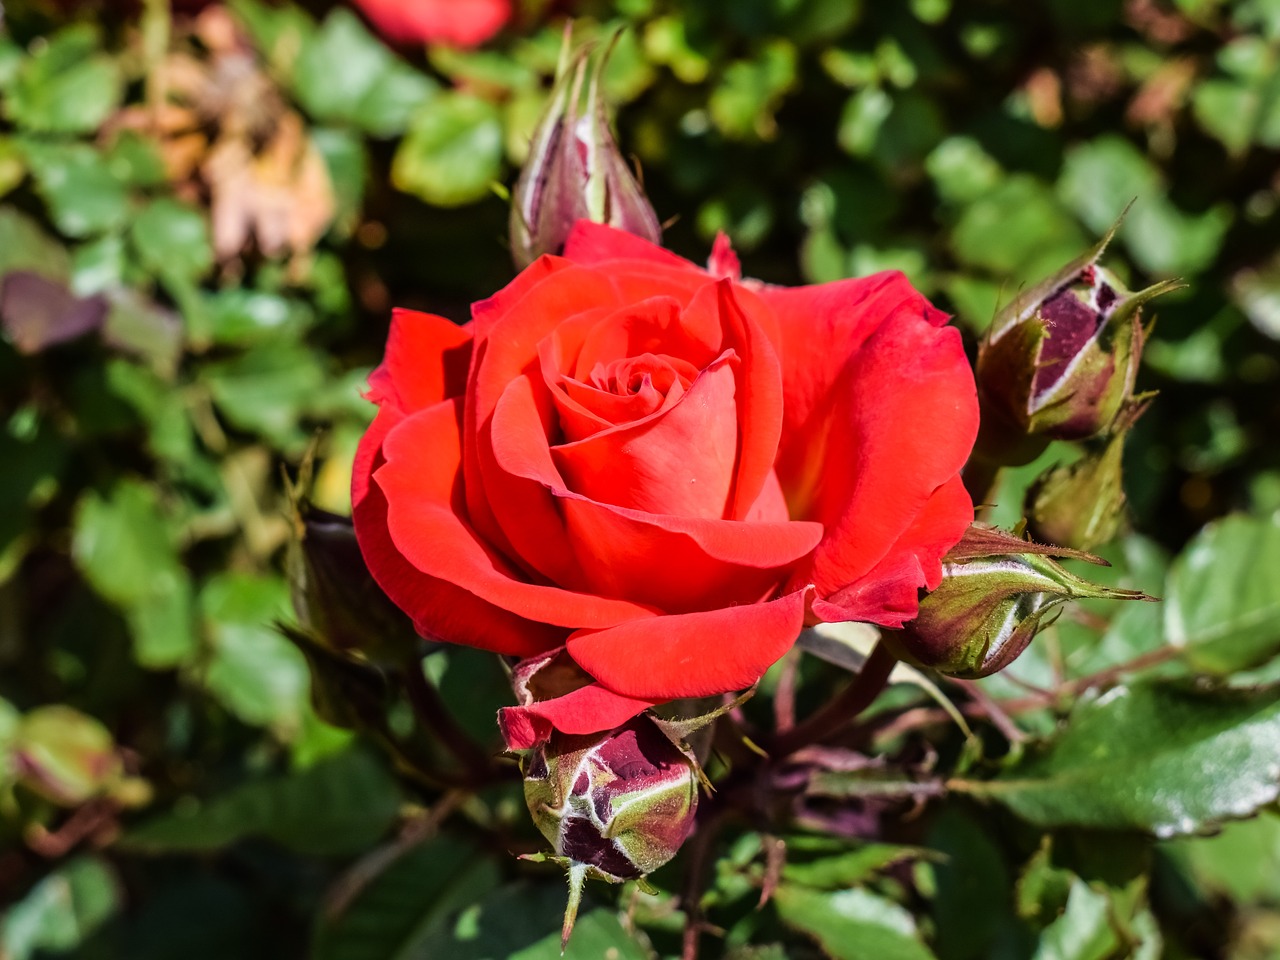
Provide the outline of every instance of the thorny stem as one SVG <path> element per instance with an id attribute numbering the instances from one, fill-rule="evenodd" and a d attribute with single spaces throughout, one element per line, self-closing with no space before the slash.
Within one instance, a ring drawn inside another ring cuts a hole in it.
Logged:
<path id="1" fill-rule="evenodd" d="M 842 729 L 868 707 L 886 686 L 891 672 L 897 661 L 881 640 L 872 650 L 859 672 L 838 696 L 797 726 L 780 734 L 768 751 L 779 760 L 803 747 L 822 740 Z"/>
<path id="2" fill-rule="evenodd" d="M 490 759 L 481 747 L 475 743 L 457 723 L 440 698 L 438 693 L 426 678 L 419 662 L 414 660 L 407 664 L 403 671 L 407 693 L 415 714 L 418 719 L 463 766 L 475 783 L 483 783 L 492 779 Z"/>

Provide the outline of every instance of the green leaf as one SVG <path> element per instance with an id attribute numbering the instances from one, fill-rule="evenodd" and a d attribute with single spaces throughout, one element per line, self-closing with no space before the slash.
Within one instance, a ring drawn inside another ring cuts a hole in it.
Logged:
<path id="1" fill-rule="evenodd" d="M 711 94 L 708 104 L 709 113 L 717 128 L 727 137 L 733 139 L 771 139 L 776 133 L 775 113 L 783 97 L 797 81 L 797 53 L 790 40 L 776 39 L 771 41 L 750 60 L 737 61 L 725 67 L 721 82 Z"/>
<path id="2" fill-rule="evenodd" d="M 1192 539 L 1175 561 L 1169 575 L 1164 608 L 1164 627 L 1168 642 L 1184 648 L 1189 661 L 1198 669 L 1226 673 L 1258 664 L 1280 651 L 1280 593 L 1276 584 L 1276 571 L 1280 569 L 1280 512 L 1263 519 L 1237 513 L 1210 524 Z"/>
<path id="3" fill-rule="evenodd" d="M 92 146 L 82 143 L 48 143 L 25 139 L 20 146 L 41 195 L 48 207 L 51 220 L 60 232 L 71 237 L 86 237 L 124 226 L 128 218 L 130 201 L 128 189 L 114 174 L 104 156 Z"/>
<path id="4" fill-rule="evenodd" d="M 987 269 L 1010 282 L 1034 282 L 1073 258 L 1086 244 L 1084 237 L 1045 185 L 1028 174 L 1014 174 L 1002 179 L 994 190 L 984 194 L 965 208 L 951 235 L 951 247 L 962 262 Z"/>
<path id="5" fill-rule="evenodd" d="M 1135 262 L 1148 273 L 1171 276 L 1199 273 L 1214 261 L 1233 216 L 1229 205 L 1219 204 L 1200 214 L 1188 214 L 1171 204 L 1162 175 L 1134 145 L 1118 135 L 1106 135 L 1074 148 L 1067 153 L 1058 186 L 1059 195 L 1096 234 L 1104 234 L 1131 202 L 1133 206 L 1117 233 Z"/>
<path id="6" fill-rule="evenodd" d="M 245 288 L 228 288 L 210 296 L 207 301 L 211 337 L 215 343 L 245 346 L 275 338 L 297 340 L 316 320 L 308 304 L 301 300 Z"/>
<path id="7" fill-rule="evenodd" d="M 326 19 L 318 31 L 304 39 L 293 73 L 294 92 L 305 109 L 319 121 L 349 123 L 377 137 L 390 137 L 403 132 L 414 112 L 432 97 L 436 89 L 433 82 L 404 63 L 368 31 L 354 13 L 344 8 L 336 8 Z"/>
<path id="8" fill-rule="evenodd" d="M 141 263 L 157 275 L 192 280 L 200 279 L 213 266 L 214 258 L 208 225 L 203 214 L 195 207 L 170 198 L 161 198 L 150 203 L 138 216 L 132 225 L 131 238 Z"/>
<path id="9" fill-rule="evenodd" d="M 323 912 L 313 937 L 313 960 L 395 960 L 432 956 L 422 951 L 424 942 L 442 931 L 450 917 L 477 903 L 500 883 L 500 872 L 496 862 L 471 845 L 445 835 L 412 850 L 383 871 L 340 913 Z"/>
<path id="10" fill-rule="evenodd" d="M 334 229 L 341 236 L 347 236 L 358 226 L 368 174 L 369 159 L 365 144 L 358 135 L 346 130 L 320 128 L 311 130 L 311 139 L 325 161 L 333 187 L 337 206 Z"/>
<path id="11" fill-rule="evenodd" d="M 154 371 L 127 360 L 115 358 L 108 362 L 106 369 L 107 382 L 112 392 L 134 408 L 149 425 L 148 447 L 156 458 L 176 464 L 184 464 L 195 456 L 195 438 L 185 405 L 174 402 L 171 385 L 165 382 Z"/>
<path id="12" fill-rule="evenodd" d="M 275 623 L 289 621 L 291 612 L 288 588 L 279 577 L 256 577 L 245 574 L 222 573 L 203 587 L 199 600 L 201 616 L 212 645 L 212 654 L 202 676 L 209 691 L 242 721 L 255 726 L 272 726 L 288 734 L 300 726 L 308 688 L 308 672 L 305 657 L 274 627 Z"/>
<path id="13" fill-rule="evenodd" d="M 213 851 L 249 836 L 266 837 L 298 852 L 322 855 L 340 855 L 362 851 L 382 837 L 393 823 L 401 803 L 399 787 L 383 766 L 361 750 L 351 750 L 319 762 L 299 773 L 266 778 L 250 782 L 204 803 L 191 799 L 168 814 L 145 823 L 121 838 L 121 848 L 146 853 Z"/>
<path id="14" fill-rule="evenodd" d="M 19 126 L 38 133 L 93 133 L 116 108 L 122 99 L 124 83 L 122 71 L 116 61 L 98 51 L 99 32 L 90 24 L 76 24 L 57 33 L 21 65 L 6 102 L 6 115 Z"/>
<path id="15" fill-rule="evenodd" d="M 237 358 L 207 364 L 199 374 L 209 388 L 220 411 L 235 427 L 264 436 L 281 450 L 295 448 L 304 437 L 300 425 L 302 414 L 325 385 L 327 374 L 318 357 L 301 346 L 289 343 L 259 345 Z"/>
<path id="16" fill-rule="evenodd" d="M 1012 882 L 1004 854 L 998 843 L 1001 831 L 989 822 L 981 821 L 962 805 L 953 803 L 942 807 L 927 835 L 927 845 L 942 859 L 932 870 L 936 891 L 933 897 L 933 919 L 937 929 L 936 948 L 941 960 L 984 960 L 999 955 L 999 946 L 1009 942 L 1016 922 L 1012 907 Z"/>
<path id="17" fill-rule="evenodd" d="M 813 859 L 802 858 L 789 842 L 787 859 L 782 876 L 787 882 L 824 890 L 832 890 L 852 887 L 865 882 L 878 873 L 900 862 L 929 856 L 930 852 L 921 848 L 882 843 L 866 843 L 848 850 L 843 843 L 834 851 Z"/>
<path id="18" fill-rule="evenodd" d="M 1171 683 L 1149 683 L 1118 687 L 1080 702 L 1058 733 L 989 781 L 951 781 L 952 789 L 997 802 L 1038 827 L 1084 826 L 1097 829 L 1136 830 L 1166 837 L 1198 831 L 1223 820 L 1248 816 L 1280 795 L 1280 688 L 1255 691 L 1203 690 Z"/>
<path id="19" fill-rule="evenodd" d="M 977 140 L 966 136 L 952 136 L 940 143 L 926 158 L 925 167 L 941 198 L 948 203 L 970 203 L 994 189 L 1003 175 L 1000 165 L 988 154 Z"/>
<path id="20" fill-rule="evenodd" d="M 0 207 L 0 278 L 13 270 L 33 270 L 50 279 L 66 279 L 70 274 L 70 259 L 64 247 L 48 236 L 34 220 L 10 207 Z"/>
<path id="21" fill-rule="evenodd" d="M 1111 901 L 1106 894 L 1094 890 L 1082 880 L 1076 877 L 1071 886 L 1065 911 L 1047 927 L 1041 937 L 1032 960 L 1107 960 L 1118 955 L 1117 951 L 1123 946 L 1111 924 Z"/>
<path id="22" fill-rule="evenodd" d="M 11 138 L 0 136 L 0 198 L 9 193 L 19 185 L 27 175 L 26 165 L 21 151 Z"/>
<path id="23" fill-rule="evenodd" d="M 153 487 L 136 480 L 120 480 L 105 497 L 91 491 L 81 500 L 76 514 L 72 550 L 78 566 L 98 593 L 121 608 L 131 626 L 135 643 L 135 656 L 142 666 L 158 669 L 184 663 L 197 649 L 193 627 L 190 577 L 179 561 L 172 533 Z"/>
<path id="24" fill-rule="evenodd" d="M 145 188 L 161 187 L 168 183 L 168 176 L 157 143 L 138 133 L 125 130 L 114 139 L 106 153 L 106 158 L 113 174 L 118 180 L 132 187 Z"/>
<path id="25" fill-rule="evenodd" d="M 828 955 L 836 960 L 929 960 L 934 956 L 920 940 L 912 915 L 898 904 L 863 889 L 856 888 L 833 892 L 821 892 L 785 882 L 777 890 L 773 900 L 781 920 L 816 939 Z"/>
<path id="26" fill-rule="evenodd" d="M 416 115 L 394 158 L 391 179 L 397 189 L 418 196 L 429 203 L 447 207 L 463 205 L 485 197 L 502 172 L 503 133 L 499 109 L 487 101 L 461 93 L 441 94 Z"/>
<path id="27" fill-rule="evenodd" d="M 8 960 L 28 960 L 38 955 L 47 956 L 46 951 L 60 954 L 72 951 L 85 941 L 123 906 L 122 889 L 113 871 L 100 859 L 85 856 L 70 860 L 39 882 L 22 900 L 11 907 L 0 922 L 0 954 Z"/>
<path id="28" fill-rule="evenodd" d="M 567 894 L 563 884 L 534 886 L 516 883 L 499 889 L 478 904 L 466 910 L 447 928 L 437 927 L 421 941 L 413 957 L 458 960 L 556 960 L 561 957 L 560 930 Z M 564 960 L 649 960 L 650 954 L 624 929 L 613 910 L 596 909 L 580 914 L 567 949 L 563 954 Z M 407 960 L 409 955 L 393 955 Z"/>
<path id="29" fill-rule="evenodd" d="M 127 288 L 115 290 L 110 297 L 110 307 L 103 329 L 103 340 L 114 348 L 142 358 L 157 376 L 171 384 L 176 377 L 184 345 L 184 332 L 180 318 L 172 311 L 160 307 L 136 290 Z M 164 414 L 168 420 L 183 412 L 181 405 L 175 404 L 171 395 L 166 401 L 171 412 Z"/>
<path id="30" fill-rule="evenodd" d="M 1194 876 L 1198 886 L 1242 904 L 1280 901 L 1280 891 L 1275 880 L 1280 876 L 1280 815 L 1269 811 L 1252 820 L 1225 824 L 1219 833 L 1206 837 L 1193 837 L 1172 841 L 1162 846 L 1162 850 L 1183 864 Z"/>

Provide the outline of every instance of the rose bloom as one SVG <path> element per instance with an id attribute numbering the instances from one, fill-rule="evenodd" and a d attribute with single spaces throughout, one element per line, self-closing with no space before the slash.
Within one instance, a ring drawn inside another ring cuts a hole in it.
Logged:
<path id="1" fill-rule="evenodd" d="M 793 289 L 739 280 L 737 259 L 721 237 L 706 270 L 630 234 L 581 220 L 560 256 L 542 256 L 495 296 L 474 305 L 466 327 L 426 313 L 396 311 L 383 363 L 371 376 L 368 397 L 380 407 L 358 450 L 353 483 L 354 526 L 373 577 L 425 636 L 523 658 L 562 648 L 557 669 L 539 674 L 533 702 L 503 711 L 510 746 L 532 746 L 556 729 L 573 735 L 611 729 L 653 704 L 747 688 L 790 648 L 806 622 L 867 621 L 895 628 L 916 615 L 919 591 L 940 584 L 942 556 L 967 529 L 974 511 L 959 476 L 978 427 L 976 389 L 958 332 L 898 272 Z"/>
<path id="2" fill-rule="evenodd" d="M 510 19 L 512 12 L 511 0 L 354 0 L 356 4 L 384 36 L 396 43 L 439 43 L 466 48 L 478 46 L 493 37 Z"/>

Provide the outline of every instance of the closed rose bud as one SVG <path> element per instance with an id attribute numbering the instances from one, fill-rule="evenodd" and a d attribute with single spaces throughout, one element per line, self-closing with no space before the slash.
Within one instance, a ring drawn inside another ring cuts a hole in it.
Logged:
<path id="1" fill-rule="evenodd" d="M 1046 616 L 1070 600 L 1089 598 L 1152 600 L 1139 592 L 1106 587 L 1075 576 L 1051 558 L 1068 557 L 1106 564 L 1098 558 L 1069 549 L 1032 543 L 1000 530 L 975 524 L 944 559 L 942 584 L 921 601 L 919 616 L 899 631 L 887 631 L 884 635 L 894 653 L 904 659 L 959 678 L 979 678 L 1001 670 L 1018 657 L 1045 623 Z"/>
<path id="2" fill-rule="evenodd" d="M 512 255 L 517 267 L 522 269 L 545 253 L 560 254 L 575 222 L 584 219 L 618 228 L 656 243 L 661 239 L 661 223 L 623 157 L 611 132 L 601 88 L 601 76 L 610 51 L 603 52 L 590 70 L 591 47 L 579 49 L 568 66 L 562 65 L 551 94 L 549 105 L 532 138 L 530 153 L 513 192 L 510 225 Z"/>
<path id="3" fill-rule="evenodd" d="M 371 576 L 361 554 L 351 519 L 332 514 L 299 501 L 293 509 L 293 533 L 286 563 L 294 607 L 304 631 L 332 650 L 357 651 L 371 660 L 400 660 L 419 649 L 420 641 L 409 618 L 389 600 Z"/>
<path id="4" fill-rule="evenodd" d="M 1018 465 L 1034 459 L 1051 440 L 1082 440 L 1107 432 L 1132 396 L 1144 340 L 1140 308 L 1152 298 L 1177 286 L 1177 281 L 1164 281 L 1137 293 L 1129 292 L 1112 273 L 1096 265 L 1110 235 L 1099 246 L 1014 300 L 997 316 L 979 350 L 976 370 L 983 425 L 977 447 L 979 455 L 995 464 Z"/>
<path id="5" fill-rule="evenodd" d="M 1026 508 L 1031 534 L 1042 540 L 1082 550 L 1090 550 L 1113 539 L 1119 532 L 1125 518 L 1126 496 L 1123 487 L 1123 446 L 1133 423 L 1146 406 L 1139 403 L 1122 414 L 1112 434 L 1096 449 L 1089 449 L 1081 459 L 1067 465 L 1052 467 L 1036 480 L 1028 491 Z"/>
<path id="6" fill-rule="evenodd" d="M 549 741 L 530 750 L 522 759 L 526 802 L 537 826 L 554 848 L 557 859 L 569 868 L 570 896 L 562 939 L 567 942 L 578 907 L 584 878 L 591 877 L 617 883 L 640 878 L 664 865 L 675 855 L 693 827 L 698 800 L 699 773 L 696 761 L 662 731 L 652 718 L 642 715 L 607 733 L 576 737 L 555 732 Z"/>

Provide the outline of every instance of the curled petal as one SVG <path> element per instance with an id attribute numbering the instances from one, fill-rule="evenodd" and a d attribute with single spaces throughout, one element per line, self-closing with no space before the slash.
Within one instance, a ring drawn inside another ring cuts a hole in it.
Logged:
<path id="1" fill-rule="evenodd" d="M 770 602 L 667 617 L 600 630 L 578 630 L 569 637 L 566 648 L 575 661 L 610 690 L 628 697 L 658 701 L 705 696 L 746 688 L 756 682 L 794 643 L 803 624 L 808 590 L 801 590 Z"/>
<path id="2" fill-rule="evenodd" d="M 654 706 L 655 702 L 618 695 L 595 682 L 554 698 L 500 709 L 498 723 L 508 750 L 528 749 L 543 743 L 550 738 L 553 729 L 568 734 L 588 734 L 611 729 L 624 723 L 648 708 Z"/>
<path id="3" fill-rule="evenodd" d="M 409 416 L 389 432 L 382 446 L 387 461 L 373 474 L 387 501 L 387 527 L 396 550 L 409 564 L 431 577 L 446 579 L 487 602 L 531 621 L 574 628 L 589 623 L 602 626 L 655 615 L 649 607 L 531 582 L 475 534 L 462 517 L 462 505 L 458 485 L 461 463 L 460 402 L 450 401 Z"/>
<path id="4" fill-rule="evenodd" d="M 821 521 L 827 531 L 814 556 L 811 571 L 798 571 L 793 584 L 814 582 L 822 599 L 830 597 L 868 577 L 875 569 L 907 569 L 898 561 L 905 550 L 925 570 L 933 570 L 951 542 L 938 542 L 938 529 L 958 539 L 972 518 L 972 507 L 960 494 L 956 478 L 972 447 L 978 424 L 976 392 L 957 330 L 936 327 L 912 305 L 904 304 L 878 326 L 847 363 L 842 381 L 831 392 L 824 419 L 807 424 L 812 480 L 807 488 L 787 487 L 787 477 L 780 474 L 793 514 Z M 920 540 L 903 539 L 919 518 L 927 522 Z M 932 506 L 930 500 L 945 483 L 947 494 Z M 926 577 L 921 573 L 915 586 L 923 586 Z"/>

